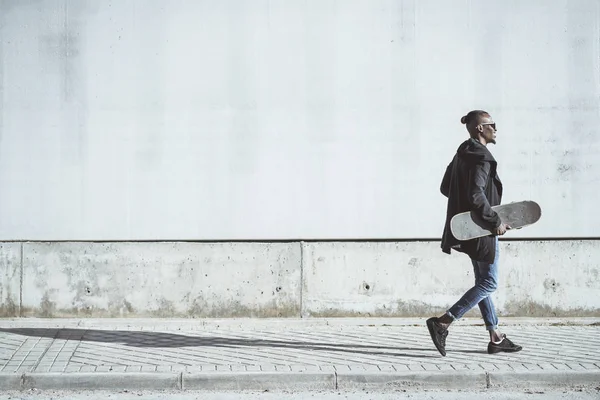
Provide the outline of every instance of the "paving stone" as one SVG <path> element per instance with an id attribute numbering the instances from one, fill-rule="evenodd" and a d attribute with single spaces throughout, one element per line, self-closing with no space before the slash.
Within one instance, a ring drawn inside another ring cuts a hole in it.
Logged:
<path id="1" fill-rule="evenodd" d="M 357 374 L 470 373 L 545 373 L 600 372 L 600 326 L 552 326 L 518 325 L 502 329 L 525 349 L 518 353 L 490 355 L 486 352 L 488 338 L 479 326 L 460 325 L 454 326 L 447 345 L 448 357 L 442 357 L 433 345 L 424 324 L 391 326 L 377 325 L 366 319 L 363 326 L 345 326 L 341 323 L 314 327 L 297 324 L 291 327 L 276 321 L 246 321 L 235 324 L 224 322 L 224 327 L 204 320 L 192 325 L 188 323 L 158 324 L 151 327 L 152 320 L 144 320 L 147 325 L 132 323 L 125 327 L 103 320 L 88 320 L 85 327 L 43 328 L 44 321 L 36 321 L 36 328 L 27 328 L 27 321 L 16 321 L 24 326 L 4 328 L 0 333 L 0 371 L 4 374 L 29 372 L 35 367 L 35 373 L 53 372 L 99 374 L 108 373 L 149 373 L 238 374 L 319 373 Z M 39 340 L 49 334 L 60 339 Z"/>

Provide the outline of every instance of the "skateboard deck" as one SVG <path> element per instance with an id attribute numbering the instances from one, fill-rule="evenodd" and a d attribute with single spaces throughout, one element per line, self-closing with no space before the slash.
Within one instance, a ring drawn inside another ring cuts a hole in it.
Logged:
<path id="1" fill-rule="evenodd" d="M 521 201 L 495 206 L 491 208 L 497 212 L 502 222 L 508 225 L 513 229 L 520 229 L 535 223 L 541 218 L 541 208 L 535 201 Z M 491 231 L 485 228 L 485 223 L 472 212 L 465 212 L 455 215 L 451 220 L 450 227 L 452 233 L 457 240 L 467 240 L 492 235 Z"/>

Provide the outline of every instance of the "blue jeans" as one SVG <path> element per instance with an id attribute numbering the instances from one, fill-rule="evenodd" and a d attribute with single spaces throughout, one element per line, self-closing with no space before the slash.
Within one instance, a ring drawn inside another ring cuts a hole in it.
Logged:
<path id="1" fill-rule="evenodd" d="M 455 320 L 460 318 L 477 304 L 479 307 L 487 330 L 496 330 L 498 327 L 498 318 L 490 295 L 497 289 L 498 283 L 499 247 L 498 239 L 496 236 L 496 249 L 494 262 L 491 264 L 472 260 L 475 278 L 475 286 L 468 290 L 457 303 L 452 306 L 446 313 Z"/>

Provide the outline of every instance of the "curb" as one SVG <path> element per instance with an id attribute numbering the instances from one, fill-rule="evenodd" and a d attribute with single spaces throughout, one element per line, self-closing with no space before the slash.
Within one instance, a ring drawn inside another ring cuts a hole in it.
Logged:
<path id="1" fill-rule="evenodd" d="M 197 373 L 142 373 L 138 372 L 124 373 L 44 373 L 0 374 L 0 390 L 23 390 L 27 389 L 52 390 L 58 389 L 65 390 L 209 390 L 338 390 L 342 391 L 360 388 L 397 389 L 462 389 L 466 388 L 479 389 L 509 387 L 528 388 L 600 385 L 600 371 L 563 371 L 541 372 L 535 371 L 513 372 L 468 372 L 448 371 L 398 372 L 349 372 L 219 372 Z"/>
<path id="2" fill-rule="evenodd" d="M 600 371 L 554 371 L 550 372 L 530 371 L 517 372 L 509 371 L 500 371 L 496 372 L 489 372 L 489 388 L 496 388 L 506 387 L 519 388 L 544 387 L 564 387 L 584 385 L 600 385 Z"/>
<path id="3" fill-rule="evenodd" d="M 463 372 L 451 371 L 436 371 L 434 372 L 424 371 L 422 372 L 394 372 L 390 373 L 364 372 L 359 373 L 353 372 L 343 372 L 337 373 L 337 388 L 341 390 L 353 390 L 366 387 L 373 388 L 388 389 L 392 388 L 396 389 L 400 388 L 407 389 L 437 389 L 441 388 L 450 389 L 479 388 L 486 388 L 488 380 L 486 371 L 477 372 L 467 371 Z"/>
<path id="4" fill-rule="evenodd" d="M 209 373 L 182 373 L 182 390 L 300 390 L 304 391 L 317 390 L 332 390 L 336 388 L 336 377 L 334 372 L 258 372 L 226 373 L 211 372 Z"/>
<path id="5" fill-rule="evenodd" d="M 44 389 L 62 389 L 66 390 L 81 389 L 99 390 L 104 389 L 121 390 L 125 389 L 130 390 L 138 390 L 145 389 L 149 390 L 172 389 L 181 389 L 181 373 L 101 373 L 25 373 L 21 375 L 10 374 L 0 374 L 0 387 L 6 390 Z"/>

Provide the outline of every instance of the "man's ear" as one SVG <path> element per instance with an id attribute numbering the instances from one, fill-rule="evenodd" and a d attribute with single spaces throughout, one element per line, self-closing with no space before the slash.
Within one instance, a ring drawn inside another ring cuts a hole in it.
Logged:
<path id="1" fill-rule="evenodd" d="M 483 127 L 480 123 L 479 126 L 478 124 L 476 128 L 479 132 L 483 133 Z"/>

